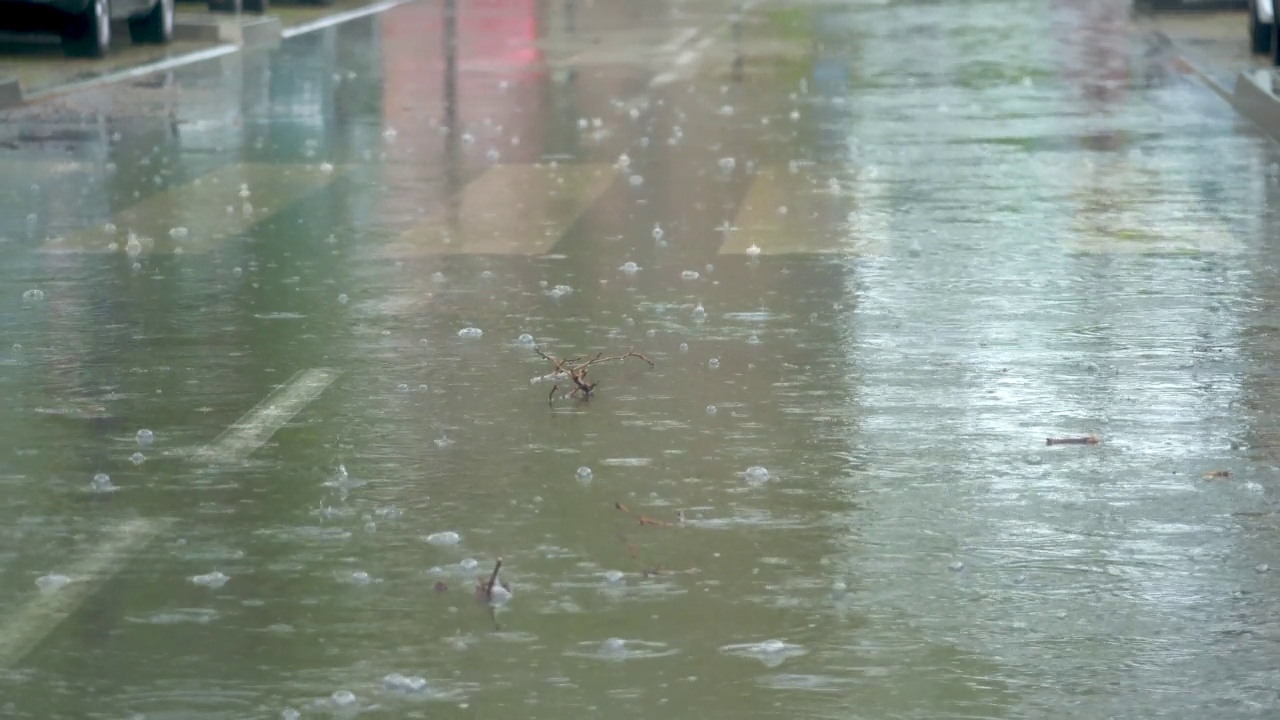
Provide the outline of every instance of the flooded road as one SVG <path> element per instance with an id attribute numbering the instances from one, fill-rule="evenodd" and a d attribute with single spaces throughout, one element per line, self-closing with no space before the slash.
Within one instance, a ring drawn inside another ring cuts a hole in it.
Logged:
<path id="1" fill-rule="evenodd" d="M 60 718 L 496 717 L 1223 718 L 1276 716 L 1280 629 L 1280 390 L 1271 383 L 1280 342 L 1276 148 L 1174 61 L 1119 3 L 1000 1 L 925 5 L 732 0 L 421 3 L 123 84 L 63 95 L 0 117 L 0 434 L 0 715 L 17 720 Z M 580 402 L 535 347 L 557 358 L 645 354 L 591 365 L 592 399 Z M 1097 444 L 1046 445 L 1046 438 L 1093 438 Z"/>

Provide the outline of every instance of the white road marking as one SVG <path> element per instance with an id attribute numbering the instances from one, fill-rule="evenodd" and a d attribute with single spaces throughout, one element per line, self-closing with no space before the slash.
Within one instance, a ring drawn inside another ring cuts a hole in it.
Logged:
<path id="1" fill-rule="evenodd" d="M 409 1 L 410 0 L 388 0 L 360 8 L 328 16 L 282 30 L 282 37 L 286 39 L 307 33 L 323 29 L 373 14 L 384 12 Z"/>
<path id="2" fill-rule="evenodd" d="M 320 395 L 341 374 L 336 369 L 314 368 L 297 372 L 289 381 L 266 397 L 205 447 L 197 450 L 192 455 L 193 459 L 211 462 L 235 462 L 245 459 L 264 444 L 282 427 L 308 404 Z"/>
<path id="3" fill-rule="evenodd" d="M 119 572 L 126 562 L 171 523 L 167 520 L 134 519 L 112 527 L 103 538 L 96 540 L 77 555 L 78 559 L 69 567 L 56 569 L 73 580 L 70 584 L 55 591 L 41 592 L 32 587 L 39 594 L 6 618 L 0 629 L 0 670 L 11 667 L 22 659 L 108 580 Z"/>
<path id="4" fill-rule="evenodd" d="M 691 40 L 699 33 L 699 29 L 695 27 L 687 28 L 665 44 L 659 49 L 664 53 L 670 53 L 674 52 Z"/>
<path id="5" fill-rule="evenodd" d="M 65 84 L 39 91 L 23 94 L 24 102 L 41 100 L 101 86 L 135 79 L 182 66 L 217 58 L 237 52 L 240 48 L 234 44 L 224 44 L 112 73 L 87 80 Z"/>

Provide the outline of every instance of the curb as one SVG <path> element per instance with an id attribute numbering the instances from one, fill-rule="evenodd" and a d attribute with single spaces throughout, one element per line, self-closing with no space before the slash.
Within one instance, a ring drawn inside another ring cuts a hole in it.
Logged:
<path id="1" fill-rule="evenodd" d="M 1259 126 L 1263 131 L 1274 139 L 1280 142 L 1280 97 L 1276 95 L 1278 80 L 1276 73 L 1270 70 L 1261 69 L 1241 72 L 1237 78 L 1231 102 L 1236 110 Z"/>
<path id="2" fill-rule="evenodd" d="M 23 102 L 23 96 L 18 79 L 0 76 L 0 110 L 10 108 L 19 105 Z"/>
<path id="3" fill-rule="evenodd" d="M 173 34 L 175 40 L 189 40 L 236 44 L 247 47 L 278 45 L 283 37 L 283 27 L 278 17 L 270 16 L 238 16 L 207 14 L 178 14 L 175 19 Z"/>

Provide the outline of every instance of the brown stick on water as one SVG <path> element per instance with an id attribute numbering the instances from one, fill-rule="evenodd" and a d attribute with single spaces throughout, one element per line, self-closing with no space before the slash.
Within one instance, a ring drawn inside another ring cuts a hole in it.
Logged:
<path id="1" fill-rule="evenodd" d="M 503 562 L 500 556 L 496 560 L 495 566 L 489 579 L 484 586 L 484 591 L 486 598 L 491 598 L 494 585 L 497 581 L 498 575 Z"/>
<path id="2" fill-rule="evenodd" d="M 1100 440 L 1095 436 L 1088 436 L 1086 437 L 1052 438 L 1046 438 L 1046 445 L 1050 446 L 1057 445 L 1072 445 L 1076 444 L 1083 445 L 1090 445 L 1097 444 Z"/>

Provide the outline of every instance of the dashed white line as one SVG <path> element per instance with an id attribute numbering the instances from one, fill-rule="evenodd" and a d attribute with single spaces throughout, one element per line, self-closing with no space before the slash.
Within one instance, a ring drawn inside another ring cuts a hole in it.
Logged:
<path id="1" fill-rule="evenodd" d="M 192 453 L 192 459 L 213 462 L 236 462 L 246 458 L 263 445 L 285 424 L 308 404 L 320 395 L 341 374 L 336 370 L 324 368 L 314 368 L 297 372 L 289 381 L 265 398 L 229 427 L 208 445 Z"/>
<path id="2" fill-rule="evenodd" d="M 124 564 L 169 524 L 169 520 L 134 519 L 115 526 L 107 531 L 105 537 L 97 540 L 76 555 L 80 558 L 69 567 L 58 570 L 72 581 L 60 589 L 42 592 L 9 616 L 0 628 L 0 669 L 12 667 L 33 649 L 51 632 L 122 568 Z"/>

